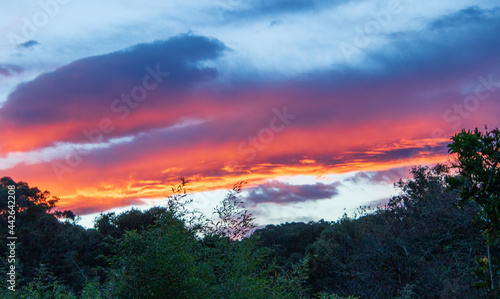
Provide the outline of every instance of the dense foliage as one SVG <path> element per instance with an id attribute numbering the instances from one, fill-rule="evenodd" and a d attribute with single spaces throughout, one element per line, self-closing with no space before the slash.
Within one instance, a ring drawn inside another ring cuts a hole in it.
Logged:
<path id="1" fill-rule="evenodd" d="M 446 167 L 439 165 L 434 168 L 420 167 L 412 169 L 413 179 L 396 183 L 403 193 L 392 198 L 386 207 L 369 214 L 362 211 L 363 216 L 356 219 L 345 216 L 338 221 L 331 223 L 321 222 L 305 224 L 301 223 L 289 223 L 278 226 L 269 226 L 253 235 L 260 237 L 263 246 L 273 249 L 276 261 L 285 268 L 290 263 L 308 254 L 312 257 L 309 264 L 309 284 L 312 288 L 312 293 L 325 292 L 334 293 L 345 296 L 352 295 L 369 298 L 427 298 L 431 297 L 450 298 L 477 298 L 480 292 L 472 285 L 477 278 L 472 272 L 477 268 L 476 257 L 485 255 L 481 237 L 477 232 L 477 226 L 474 220 L 479 207 L 473 204 L 464 205 L 462 211 L 456 207 L 458 192 L 446 190 L 445 178 L 448 173 Z"/>
<path id="2" fill-rule="evenodd" d="M 174 195 L 168 198 L 166 207 L 156 207 L 144 212 L 134 209 L 117 215 L 113 213 L 101 214 L 95 221 L 95 229 L 85 229 L 75 223 L 75 216 L 69 211 L 51 212 L 58 200 L 47 192 L 42 192 L 36 188 L 31 188 L 24 182 L 16 182 L 4 176 L 0 181 L 0 194 L 7 194 L 8 186 L 17 185 L 18 210 L 16 215 L 17 255 L 17 278 L 16 293 L 2 288 L 0 298 L 235 298 L 303 298 L 308 296 L 307 279 L 307 257 L 299 261 L 287 271 L 281 271 L 276 265 L 267 263 L 268 250 L 258 245 L 256 240 L 242 237 L 248 234 L 254 227 L 251 216 L 243 207 L 237 196 L 243 184 L 238 183 L 215 209 L 216 219 L 209 218 L 195 210 L 189 210 L 184 187 L 186 181 L 174 189 Z M 0 216 L 2 237 L 6 239 L 8 234 L 7 205 L 4 206 Z M 2 271 L 6 274 L 8 249 L 2 249 Z M 70 217 L 64 221 L 59 221 L 60 217 Z"/>
<path id="3" fill-rule="evenodd" d="M 500 245 L 500 130 L 497 128 L 489 131 L 487 127 L 484 133 L 476 128 L 473 132 L 464 130 L 452 137 L 452 143 L 448 145 L 450 153 L 455 155 L 455 162 L 451 165 L 460 172 L 460 176 L 452 177 L 448 177 L 448 183 L 453 187 L 460 189 L 460 197 L 459 204 L 462 205 L 470 201 L 477 203 L 481 209 L 479 215 L 481 230 L 486 240 L 487 251 L 488 255 L 486 260 L 480 261 L 485 269 L 487 264 L 488 270 L 484 269 L 478 272 L 489 273 L 488 277 L 476 285 L 488 289 L 487 293 L 494 297 L 500 297 L 499 269 L 498 264 L 492 251 L 496 249 L 494 245 Z"/>

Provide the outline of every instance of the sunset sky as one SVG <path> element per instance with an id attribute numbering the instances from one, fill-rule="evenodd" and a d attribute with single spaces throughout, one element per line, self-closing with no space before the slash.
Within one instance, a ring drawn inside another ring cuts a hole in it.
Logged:
<path id="1" fill-rule="evenodd" d="M 451 135 L 463 128 L 500 127 L 500 6 L 497 1 L 457 0 L 430 1 L 402 0 L 307 0 L 123 1 L 97 1 L 43 0 L 39 1 L 2 1 L 0 12 L 0 175 L 27 182 L 60 197 L 59 209 L 70 209 L 84 217 L 84 225 L 90 226 L 95 213 L 161 204 L 182 175 L 186 177 L 197 204 L 205 210 L 217 203 L 235 182 L 247 181 L 242 197 L 260 225 L 290 221 L 335 220 L 345 211 L 350 213 L 359 206 L 382 204 L 398 192 L 393 186 L 394 181 L 407 176 L 410 166 L 448 161 L 447 148 Z"/>

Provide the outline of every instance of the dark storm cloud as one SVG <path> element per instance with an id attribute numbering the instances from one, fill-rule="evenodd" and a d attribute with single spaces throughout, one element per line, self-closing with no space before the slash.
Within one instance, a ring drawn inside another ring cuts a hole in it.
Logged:
<path id="1" fill-rule="evenodd" d="M 280 204 L 285 203 L 304 202 L 324 199 L 328 199 L 334 196 L 338 195 L 338 183 L 328 184 L 319 183 L 307 185 L 294 185 L 275 181 L 274 181 L 260 185 L 256 188 L 250 189 L 244 199 L 248 203 L 255 205 L 263 203 L 276 203 Z"/>
<path id="2" fill-rule="evenodd" d="M 179 89 L 217 76 L 217 69 L 199 66 L 200 62 L 215 59 L 223 54 L 227 49 L 222 42 L 211 38 L 189 35 L 180 35 L 165 41 L 159 41 L 147 44 L 139 44 L 125 50 L 104 55 L 91 57 L 79 60 L 49 73 L 42 74 L 32 81 L 18 86 L 14 92 L 9 95 L 8 100 L 1 111 L 2 117 L 9 117 L 13 122 L 32 123 L 42 123 L 74 119 L 84 112 L 88 112 L 88 116 L 101 111 L 109 112 L 110 102 L 141 82 L 147 72 L 147 67 L 164 73 L 168 72 L 168 81 L 161 85 L 161 88 Z"/>

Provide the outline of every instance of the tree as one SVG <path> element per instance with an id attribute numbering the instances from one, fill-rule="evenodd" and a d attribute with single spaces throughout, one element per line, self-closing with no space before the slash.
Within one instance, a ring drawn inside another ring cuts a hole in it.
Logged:
<path id="1" fill-rule="evenodd" d="M 132 209 L 121 213 L 117 215 L 113 212 L 105 213 L 101 213 L 94 221 L 94 228 L 104 236 L 112 238 L 120 238 L 128 231 L 136 230 L 140 232 L 147 229 L 152 226 L 157 226 L 156 222 L 167 212 L 167 209 L 163 207 L 154 207 L 144 212 L 133 208 Z"/>
<path id="2" fill-rule="evenodd" d="M 109 280 L 108 285 L 111 295 L 121 298 L 131 297 L 136 298 L 161 298 L 165 296 L 172 298 L 187 298 L 194 297 L 207 287 L 203 283 L 203 279 L 207 274 L 203 267 L 197 267 L 196 260 L 197 251 L 196 240 L 186 229 L 183 222 L 167 214 L 161 221 L 162 225 L 156 228 L 151 228 L 140 233 L 136 230 L 127 231 L 117 246 L 114 265 L 108 276 Z"/>
<path id="3" fill-rule="evenodd" d="M 457 190 L 446 190 L 445 178 L 449 175 L 446 167 L 440 164 L 433 167 L 416 167 L 411 170 L 412 178 L 398 181 L 395 186 L 401 190 L 400 194 L 391 198 L 386 207 L 356 219 L 346 216 L 322 230 L 319 239 L 305 248 L 315 262 L 310 266 L 309 279 L 314 292 L 328 292 L 343 296 L 351 295 L 371 298 L 478 298 L 479 290 L 473 288 L 471 281 L 475 278 L 472 272 L 475 265 L 474 257 L 480 254 L 482 248 L 482 241 L 473 222 L 478 209 L 474 203 L 465 204 L 463 212 L 456 208 L 458 194 Z"/>
<path id="4" fill-rule="evenodd" d="M 4 199 L 0 203 L 0 213 L 2 214 L 8 210 L 7 203 L 9 185 L 16 185 L 16 207 L 21 211 L 31 215 L 43 213 L 41 214 L 49 213 L 56 205 L 60 198 L 54 196 L 50 197 L 50 192 L 44 190 L 43 192 L 36 187 L 31 187 L 26 183 L 21 181 L 16 183 L 14 180 L 9 177 L 2 177 L 0 180 L 0 198 Z M 65 211 L 66 213 L 71 211 Z"/>
<path id="5" fill-rule="evenodd" d="M 94 230 L 86 230 L 82 227 L 75 224 L 76 215 L 70 210 L 50 212 L 55 208 L 59 199 L 46 191 L 41 191 L 35 187 L 31 187 L 25 182 L 16 182 L 9 177 L 2 177 L 0 181 L 0 235 L 5 239 L 9 231 L 8 227 L 9 223 L 8 202 L 9 186 L 16 185 L 15 194 L 15 225 L 17 270 L 19 288 L 28 287 L 30 283 L 35 282 L 40 273 L 36 270 L 41 268 L 51 272 L 59 284 L 77 292 L 81 290 L 85 281 L 96 279 L 99 274 L 95 267 L 104 265 L 99 256 L 101 251 L 102 237 Z M 0 255 L 0 269 L 5 269 L 8 265 L 5 255 L 8 251 L 3 245 Z M 63 222 L 58 220 L 59 217 L 67 220 Z M 40 282 L 34 286 L 44 284 Z"/>
<path id="6" fill-rule="evenodd" d="M 448 179 L 448 181 L 452 187 L 456 187 L 461 189 L 460 198 L 460 204 L 470 201 L 476 202 L 481 208 L 480 217 L 483 228 L 483 233 L 486 238 L 491 290 L 495 289 L 494 265 L 492 259 L 491 246 L 500 242 L 500 227 L 500 132 L 498 128 L 488 131 L 488 127 L 483 134 L 477 127 L 474 131 L 470 131 L 463 130 L 452 137 L 452 143 L 448 145 L 449 149 L 449 153 L 456 155 L 456 161 L 451 165 L 459 171 L 460 176 Z"/>
<path id="7" fill-rule="evenodd" d="M 240 239 L 250 234 L 256 226 L 253 222 L 254 218 L 245 208 L 242 201 L 238 199 L 238 194 L 242 191 L 242 187 L 245 182 L 238 182 L 233 187 L 219 205 L 215 208 L 214 213 L 218 216 L 218 220 L 213 224 L 211 234 L 219 235 L 223 235 L 232 239 Z"/>
<path id="8" fill-rule="evenodd" d="M 243 186 L 246 182 L 242 181 L 235 183 L 232 188 L 221 202 L 214 209 L 213 214 L 217 218 L 208 217 L 197 209 L 191 209 L 189 206 L 194 200 L 187 198 L 187 190 L 186 186 L 188 182 L 184 177 L 180 177 L 181 183 L 171 189 L 173 194 L 167 198 L 167 209 L 175 218 L 183 220 L 188 228 L 195 233 L 205 236 L 212 236 L 227 237 L 234 240 L 241 239 L 251 234 L 256 226 L 253 223 L 254 218 L 243 205 L 243 202 L 238 198 Z"/>
<path id="9" fill-rule="evenodd" d="M 181 184 L 173 188 L 173 195 L 167 199 L 167 207 L 156 222 L 145 229 L 141 229 L 137 226 L 127 226 L 133 230 L 124 229 L 124 233 L 116 245 L 116 250 L 108 277 L 107 288 L 110 297 L 158 298 L 305 298 L 308 291 L 304 286 L 307 275 L 307 258 L 294 266 L 292 270 L 278 275 L 273 264 L 266 263 L 267 250 L 258 246 L 257 240 L 243 237 L 256 226 L 252 223 L 253 217 L 244 208 L 237 196 L 241 189 L 242 183 L 237 183 L 234 187 L 215 209 L 216 220 L 205 216 L 198 211 L 189 209 L 190 199 L 185 199 L 187 194 L 185 186 L 187 181 L 181 178 Z M 118 224 L 117 220 L 124 215 L 135 219 L 142 215 L 136 212 L 116 216 L 102 215 L 96 227 L 106 227 Z M 126 223 L 136 223 L 129 219 Z"/>

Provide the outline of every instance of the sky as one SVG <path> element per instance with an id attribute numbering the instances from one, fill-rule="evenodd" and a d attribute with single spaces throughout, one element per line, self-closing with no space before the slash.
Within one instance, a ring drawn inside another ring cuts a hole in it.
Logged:
<path id="1" fill-rule="evenodd" d="M 446 149 L 452 135 L 464 128 L 500 127 L 500 6 L 497 1 L 327 0 L 105 1 L 41 0 L 37 1 L 0 1 L 0 174 L 51 192 L 60 198 L 59 209 L 70 209 L 83 218 L 83 225 L 92 226 L 92 219 L 101 212 L 163 205 L 181 176 L 186 177 L 196 205 L 207 210 L 214 206 L 237 181 L 247 182 L 240 197 L 260 225 L 295 221 L 332 220 L 363 205 L 382 205 L 399 192 L 392 183 L 408 176 L 411 166 L 450 162 Z"/>

